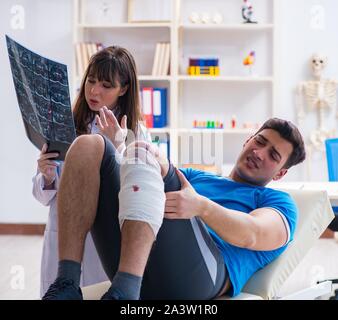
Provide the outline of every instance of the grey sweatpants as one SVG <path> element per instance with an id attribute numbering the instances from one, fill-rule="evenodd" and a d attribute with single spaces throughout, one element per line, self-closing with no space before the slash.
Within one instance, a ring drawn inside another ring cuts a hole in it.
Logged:
<path id="1" fill-rule="evenodd" d="M 221 253 L 210 236 L 204 224 L 200 219 L 196 218 L 175 220 L 164 219 L 150 254 L 143 278 L 141 292 L 141 299 L 213 299 L 223 287 L 228 276 L 226 270 Z M 119 207 L 118 197 L 120 186 L 120 168 L 115 159 L 115 150 L 111 142 L 104 137 L 105 143 L 105 149 L 100 170 L 100 184 L 99 199 L 96 218 L 91 233 L 105 272 L 111 280 L 114 276 L 118 267 L 120 254 L 121 236 L 118 217 Z M 164 180 L 165 192 L 181 190 L 180 182 L 173 166 L 171 165 L 168 173 Z"/>

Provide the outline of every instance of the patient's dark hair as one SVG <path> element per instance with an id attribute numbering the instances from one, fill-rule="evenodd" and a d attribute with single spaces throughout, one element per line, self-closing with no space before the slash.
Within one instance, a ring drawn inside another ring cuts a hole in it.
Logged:
<path id="1" fill-rule="evenodd" d="M 281 137 L 291 143 L 293 147 L 293 151 L 286 162 L 283 167 L 288 169 L 295 165 L 304 161 L 306 156 L 306 153 L 303 139 L 301 134 L 296 126 L 292 122 L 285 120 L 277 118 L 271 118 L 264 123 L 254 135 L 254 136 L 265 129 L 271 129 L 277 131 Z"/>

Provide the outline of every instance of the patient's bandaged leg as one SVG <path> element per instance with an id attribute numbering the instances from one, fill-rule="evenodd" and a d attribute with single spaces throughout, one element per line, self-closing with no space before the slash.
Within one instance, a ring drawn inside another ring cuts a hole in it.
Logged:
<path id="1" fill-rule="evenodd" d="M 125 220 L 131 220 L 142 221 L 148 223 L 156 236 L 162 224 L 164 212 L 165 200 L 164 185 L 161 174 L 161 169 L 157 160 L 143 147 L 138 146 L 133 143 L 127 147 L 120 169 L 120 179 L 121 185 L 119 195 L 119 223 L 121 228 Z"/>

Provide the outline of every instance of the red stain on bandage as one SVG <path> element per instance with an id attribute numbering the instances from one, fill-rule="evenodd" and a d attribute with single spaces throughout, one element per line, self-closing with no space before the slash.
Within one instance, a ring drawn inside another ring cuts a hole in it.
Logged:
<path id="1" fill-rule="evenodd" d="M 138 190 L 140 189 L 139 186 L 135 185 L 132 186 L 134 192 L 140 191 Z"/>

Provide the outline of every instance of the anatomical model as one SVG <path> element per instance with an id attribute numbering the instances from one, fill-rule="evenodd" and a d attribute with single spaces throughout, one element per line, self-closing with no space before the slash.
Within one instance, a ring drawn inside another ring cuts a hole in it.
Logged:
<path id="1" fill-rule="evenodd" d="M 310 143 L 317 149 L 323 149 L 323 143 L 326 139 L 335 136 L 335 129 L 329 130 L 324 123 L 324 112 L 326 112 L 330 109 L 335 109 L 336 115 L 338 118 L 337 101 L 336 94 L 338 82 L 332 79 L 325 79 L 321 76 L 327 64 L 327 57 L 320 54 L 315 54 L 311 57 L 310 64 L 314 80 L 302 82 L 299 84 L 297 92 L 297 113 L 298 123 L 305 118 L 305 110 L 317 112 L 318 120 L 317 128 L 310 133 Z M 307 108 L 304 107 L 306 103 Z"/>

